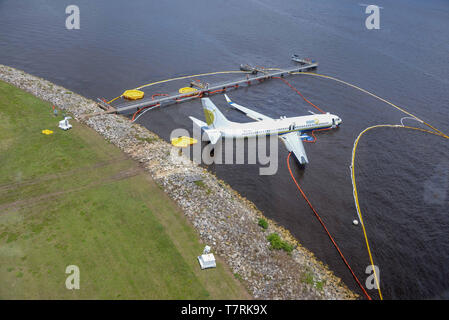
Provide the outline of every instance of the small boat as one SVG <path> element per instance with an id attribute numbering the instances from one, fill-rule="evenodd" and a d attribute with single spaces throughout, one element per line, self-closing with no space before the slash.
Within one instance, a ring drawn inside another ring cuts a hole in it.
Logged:
<path id="1" fill-rule="evenodd" d="M 259 70 L 258 69 L 247 64 L 241 64 L 240 66 L 240 70 L 243 71 L 251 72 L 253 74 L 257 74 Z"/>
<path id="2" fill-rule="evenodd" d="M 207 83 L 204 83 L 197 79 L 196 80 L 192 80 L 190 83 L 190 87 L 195 87 L 199 89 L 204 89 L 208 86 Z"/>
<path id="3" fill-rule="evenodd" d="M 316 61 L 309 58 L 302 58 L 298 55 L 297 54 L 293 54 L 291 57 L 292 60 L 301 64 L 301 65 L 310 64 L 316 63 Z"/>

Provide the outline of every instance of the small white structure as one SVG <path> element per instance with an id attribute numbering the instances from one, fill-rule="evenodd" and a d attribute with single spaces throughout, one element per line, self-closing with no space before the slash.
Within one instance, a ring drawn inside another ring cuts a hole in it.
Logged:
<path id="1" fill-rule="evenodd" d="M 202 255 L 198 256 L 198 260 L 202 269 L 211 268 L 215 268 L 216 266 L 216 261 L 214 256 L 210 251 L 211 248 L 209 246 L 205 246 L 204 250 Z"/>
<path id="2" fill-rule="evenodd" d="M 64 120 L 59 121 L 59 128 L 61 128 L 63 130 L 68 130 L 72 128 L 72 126 L 68 121 L 68 120 L 73 118 L 70 117 L 65 117 Z"/>

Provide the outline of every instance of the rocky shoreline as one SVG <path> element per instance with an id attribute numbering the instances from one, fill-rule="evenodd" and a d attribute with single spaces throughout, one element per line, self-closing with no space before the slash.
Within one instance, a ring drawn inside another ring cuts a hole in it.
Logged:
<path id="1" fill-rule="evenodd" d="M 228 265 L 236 277 L 240 279 L 255 299 L 359 299 L 358 295 L 353 292 L 309 251 L 300 245 L 289 232 L 264 216 L 251 202 L 243 198 L 228 185 L 206 170 L 187 159 L 183 164 L 176 163 L 172 160 L 171 151 L 174 147 L 140 125 L 131 123 L 127 118 L 114 114 L 105 114 L 85 119 L 83 115 L 100 111 L 97 104 L 93 101 L 45 80 L 7 66 L 0 65 L 0 79 L 51 103 L 70 114 L 76 120 L 88 125 L 142 165 L 159 185 L 179 206 L 196 229 L 204 243 L 212 246 L 212 252 L 219 255 Z M 280 250 L 272 250 L 266 236 L 276 232 L 284 240 L 295 247 L 291 253 Z M 258 225 L 260 217 L 268 221 L 268 226 L 266 230 Z"/>

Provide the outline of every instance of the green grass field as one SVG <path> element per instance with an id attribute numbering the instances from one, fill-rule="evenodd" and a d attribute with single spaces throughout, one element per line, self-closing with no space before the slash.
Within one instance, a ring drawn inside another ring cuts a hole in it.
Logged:
<path id="1" fill-rule="evenodd" d="M 204 245 L 179 209 L 139 166 L 118 149 L 89 128 L 72 120 L 73 129 L 65 132 L 56 127 L 60 119 L 53 116 L 50 104 L 5 83 L 0 81 L 0 299 L 246 299 L 251 298 L 241 284 L 219 259 L 217 268 L 201 271 L 196 258 L 202 251 Z M 67 265 L 77 265 L 80 270 L 80 290 L 68 290 L 64 284 L 68 276 L 65 272 Z M 41 134 L 42 129 L 54 130 L 52 135 Z"/>

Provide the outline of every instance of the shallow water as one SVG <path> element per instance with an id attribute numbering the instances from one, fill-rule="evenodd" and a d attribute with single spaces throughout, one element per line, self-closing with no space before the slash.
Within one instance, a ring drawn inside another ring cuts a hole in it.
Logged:
<path id="1" fill-rule="evenodd" d="M 285 67 L 293 65 L 289 58 L 293 52 L 319 60 L 319 73 L 332 75 L 360 86 L 405 108 L 445 132 L 449 132 L 449 77 L 449 3 L 445 1 L 377 1 L 381 8 L 381 30 L 366 30 L 364 8 L 357 1 L 291 0 L 228 1 L 216 3 L 202 0 L 193 2 L 175 1 L 152 2 L 140 0 L 132 1 L 77 1 L 81 14 L 81 30 L 65 29 L 65 3 L 50 1 L 0 0 L 0 63 L 16 67 L 54 82 L 90 98 L 118 96 L 125 89 L 166 78 L 212 71 L 236 70 L 241 63 Z M 374 129 L 362 137 L 356 161 L 356 173 L 362 210 L 375 261 L 379 268 L 384 298 L 449 298 L 449 240 L 447 236 L 449 229 L 449 144 L 441 138 L 403 129 Z M 382 123 L 396 124 L 404 115 L 379 101 L 360 92 L 332 81 L 308 76 L 294 76 L 287 79 L 317 106 L 341 117 L 344 122 L 339 129 L 317 134 L 318 143 L 305 145 L 310 162 L 305 170 L 292 166 L 296 176 L 362 282 L 367 277 L 364 273 L 369 261 L 361 228 L 352 225 L 352 220 L 357 217 L 353 201 L 349 167 L 354 138 L 367 126 Z M 286 165 L 287 151 L 281 146 L 279 153 L 279 170 L 275 176 L 260 176 L 256 165 L 216 165 L 209 168 L 243 195 L 254 202 L 265 214 L 290 230 L 304 246 L 311 250 L 353 289 L 360 292 L 326 235 L 290 179 Z M 278 79 L 229 93 L 236 102 L 271 116 L 306 114 L 310 107 L 295 93 Z M 195 101 L 148 112 L 138 121 L 167 140 L 173 128 L 191 129 L 189 114 L 203 120 L 200 101 Z M 179 82 L 154 88 L 165 92 L 184 86 L 189 82 Z M 249 121 L 237 112 L 226 109 L 225 115 L 234 121 Z M 226 107 L 224 97 L 217 95 L 211 99 L 224 111 Z M 376 290 L 369 292 L 377 298 Z"/>

